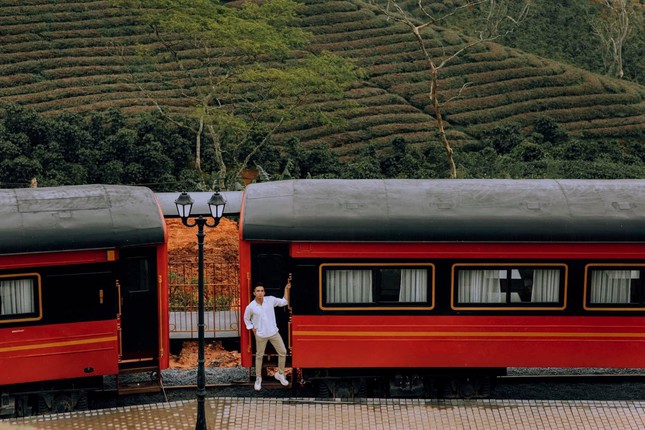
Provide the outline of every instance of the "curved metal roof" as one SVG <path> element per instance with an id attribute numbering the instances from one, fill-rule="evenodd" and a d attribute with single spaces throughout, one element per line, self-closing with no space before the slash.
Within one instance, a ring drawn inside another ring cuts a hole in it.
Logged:
<path id="1" fill-rule="evenodd" d="M 152 191 L 143 187 L 103 185 L 84 185 L 43 188 L 0 189 L 0 254 L 7 254 L 109 248 L 163 243 L 165 239 L 165 224 L 156 197 Z"/>
<path id="2" fill-rule="evenodd" d="M 442 180 L 301 180 L 260 183 L 249 185 L 244 193 L 241 225 L 243 238 L 247 240 L 272 241 L 394 241 L 407 242 L 430 241 L 493 242 L 533 241 L 548 242 L 645 242 L 645 180 Z"/>

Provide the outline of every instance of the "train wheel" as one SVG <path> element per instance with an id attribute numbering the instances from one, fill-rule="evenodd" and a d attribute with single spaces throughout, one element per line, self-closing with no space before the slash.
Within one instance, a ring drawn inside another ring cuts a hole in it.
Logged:
<path id="1" fill-rule="evenodd" d="M 491 382 L 490 377 L 486 376 L 467 376 L 469 377 L 450 378 L 444 385 L 443 393 L 445 398 L 460 398 L 464 399 L 481 398 L 485 398 L 490 395 L 491 387 Z"/>
<path id="2" fill-rule="evenodd" d="M 432 378 L 424 378 L 424 398 L 433 398 L 437 396 L 438 394 L 437 386 L 436 385 L 436 381 Z"/>
<path id="3" fill-rule="evenodd" d="M 361 398 L 367 398 L 368 396 L 368 385 L 366 380 L 365 379 L 361 379 L 356 396 L 356 397 Z"/>
<path id="4" fill-rule="evenodd" d="M 89 405 L 87 392 L 83 391 L 82 390 L 79 394 L 78 399 L 74 408 L 74 410 L 79 411 L 84 411 L 89 409 Z"/>
<path id="5" fill-rule="evenodd" d="M 480 382 L 479 393 L 479 397 L 486 398 L 490 397 L 491 391 L 492 393 L 493 380 L 491 377 L 487 376 L 488 377 L 483 377 Z"/>
<path id="6" fill-rule="evenodd" d="M 331 397 L 336 398 L 352 399 L 358 397 L 367 397 L 368 391 L 368 387 L 367 380 L 363 379 L 342 379 L 340 380 L 334 380 L 318 381 L 318 393 L 320 398 L 327 398 Z"/>
<path id="7" fill-rule="evenodd" d="M 24 417 L 32 415 L 33 410 L 28 400 L 29 400 L 27 396 L 16 396 L 14 405 L 15 411 L 15 415 L 19 417 Z"/>
<path id="8" fill-rule="evenodd" d="M 446 398 L 451 399 L 462 398 L 462 392 L 463 378 L 451 378 L 444 382 L 443 389 L 443 397 Z"/>
<path id="9" fill-rule="evenodd" d="M 59 393 L 54 396 L 52 403 L 52 409 L 55 413 L 72 412 L 74 409 L 74 403 L 71 397 L 66 393 Z"/>
<path id="10" fill-rule="evenodd" d="M 352 380 L 340 380 L 334 382 L 331 388 L 333 398 L 337 398 L 350 399 L 354 398 L 355 391 L 354 388 L 354 384 Z"/>
<path id="11" fill-rule="evenodd" d="M 330 398 L 331 396 L 331 392 L 329 387 L 325 381 L 319 381 L 318 384 L 318 393 L 319 397 L 324 398 Z"/>
<path id="12" fill-rule="evenodd" d="M 39 395 L 37 399 L 37 413 L 40 414 L 47 414 L 51 412 L 51 410 L 47 403 L 47 402 L 44 396 L 40 395 Z"/>

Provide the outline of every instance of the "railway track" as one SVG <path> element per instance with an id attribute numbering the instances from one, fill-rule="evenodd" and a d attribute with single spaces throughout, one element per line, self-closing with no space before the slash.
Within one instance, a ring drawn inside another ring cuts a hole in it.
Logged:
<path id="1" fill-rule="evenodd" d="M 645 400 L 645 374 L 589 374 L 535 375 L 512 375 L 499 378 L 491 394 L 491 398 L 500 399 L 531 400 L 539 399 L 544 400 L 575 400 L 634 401 Z"/>
<path id="2" fill-rule="evenodd" d="M 586 374 L 564 375 L 511 375 L 499 376 L 496 381 L 497 385 L 502 384 L 534 384 L 538 383 L 545 384 L 563 384 L 567 383 L 576 384 L 602 384 L 641 383 L 645 385 L 645 373 L 639 374 L 623 373 L 625 374 Z M 253 381 L 233 381 L 235 382 L 224 383 L 206 384 L 206 388 L 212 390 L 216 389 L 240 387 L 253 388 Z M 184 385 L 176 385 L 164 386 L 164 390 L 190 390 L 195 388 L 195 384 L 186 384 Z M 281 385 L 278 383 L 269 382 L 264 384 L 264 389 L 282 389 Z M 291 387 L 293 390 L 298 388 Z"/>
<path id="3" fill-rule="evenodd" d="M 623 373 L 619 374 L 569 374 L 547 375 L 511 375 L 498 377 L 491 392 L 490 399 L 537 400 L 573 400 L 634 401 L 645 400 L 645 374 Z M 246 381 L 227 382 L 206 384 L 207 397 L 242 397 L 265 398 L 281 398 L 291 402 L 305 401 L 321 402 L 338 401 L 360 403 L 362 399 L 332 399 L 320 397 L 315 387 L 283 387 L 278 383 L 268 382 L 263 385 L 263 389 L 259 392 L 254 391 L 252 382 Z M 105 390 L 97 395 L 91 403 L 92 410 L 120 406 L 125 406 L 191 399 L 195 398 L 196 384 L 164 385 L 162 392 L 118 396 L 115 389 Z"/>
<path id="4" fill-rule="evenodd" d="M 596 383 L 645 383 L 645 374 L 637 374 L 626 373 L 622 374 L 586 374 L 564 375 L 508 375 L 498 377 L 498 382 L 506 384 L 537 383 L 576 383 L 578 384 L 587 383 L 591 384 Z"/>

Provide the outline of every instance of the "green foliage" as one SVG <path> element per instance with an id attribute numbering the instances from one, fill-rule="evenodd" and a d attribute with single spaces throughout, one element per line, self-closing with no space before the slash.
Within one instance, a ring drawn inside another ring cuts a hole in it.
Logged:
<path id="1" fill-rule="evenodd" d="M 374 179 L 383 178 L 381 171 L 379 158 L 377 152 L 377 147 L 373 144 L 368 144 L 361 148 L 360 153 L 351 161 L 345 165 L 343 176 L 350 179 Z"/>
<path id="2" fill-rule="evenodd" d="M 543 141 L 549 142 L 557 144 L 560 143 L 565 142 L 570 138 L 567 134 L 559 125 L 554 119 L 547 117 L 540 117 L 535 121 L 534 126 L 534 131 L 542 136 Z"/>
<path id="3" fill-rule="evenodd" d="M 131 184 L 146 185 L 157 191 L 196 190 L 200 179 L 192 165 L 191 135 L 157 113 L 142 115 L 135 122 L 125 123 L 121 112 L 113 110 L 84 117 L 69 115 L 45 118 L 39 114 L 21 107 L 10 105 L 0 111 L 0 185 L 7 187 L 26 187 L 34 177 L 40 186 L 91 183 Z M 516 125 L 500 126 L 487 134 L 481 143 L 461 147 L 455 154 L 460 178 L 635 178 L 645 176 L 645 151 L 641 143 L 602 142 L 572 138 L 551 119 L 546 117 L 535 122 L 532 130 L 523 130 Z M 295 178 L 445 178 L 448 174 L 444 150 L 438 142 L 424 140 L 424 146 L 414 146 L 401 137 L 391 140 L 385 149 L 374 142 L 361 146 L 353 157 L 341 160 L 324 142 L 307 148 L 295 137 L 281 145 L 273 141 L 253 159 L 261 181 Z M 71 136 L 80 136 L 84 145 L 75 153 L 68 151 L 60 141 Z M 210 154 L 204 158 L 207 169 L 216 169 Z M 263 130 L 257 130 L 249 135 L 262 140 Z M 253 148 L 252 141 L 235 149 Z"/>
<path id="4" fill-rule="evenodd" d="M 511 150 L 510 154 L 511 158 L 518 161 L 527 163 L 531 163 L 536 162 L 542 160 L 546 157 L 547 153 L 544 146 L 531 140 L 528 139 L 523 141 L 518 145 Z"/>
<path id="5" fill-rule="evenodd" d="M 543 117 L 535 121 L 532 131 L 528 130 L 524 131 L 516 125 L 497 127 L 482 140 L 487 144 L 482 148 L 473 145 L 470 150 L 457 153 L 461 177 L 470 178 L 556 178 L 603 179 L 641 178 L 645 172 L 645 166 L 642 158 L 645 154 L 642 144 L 632 143 L 621 145 L 616 142 L 606 142 L 575 139 L 563 130 L 552 118 Z"/>
<path id="6" fill-rule="evenodd" d="M 323 144 L 313 145 L 313 147 L 302 155 L 302 160 L 300 166 L 300 170 L 304 178 L 329 178 L 340 177 L 340 163 L 336 154 L 330 151 L 329 147 Z"/>
<path id="7" fill-rule="evenodd" d="M 293 177 L 446 177 L 446 155 L 434 134 L 427 92 L 427 73 L 410 30 L 378 15 L 363 2 L 307 0 L 303 6 L 291 1 L 230 2 L 174 0 L 118 1 L 129 8 L 113 7 L 116 2 L 63 0 L 58 2 L 29 2 L 5 9 L 1 24 L 3 61 L 0 65 L 0 102 L 11 103 L 0 123 L 0 181 L 23 187 L 36 175 L 40 186 L 82 181 L 149 184 L 157 190 L 193 189 L 216 182 L 222 173 L 231 187 L 236 187 L 242 167 L 260 165 L 270 179 Z M 461 177 L 552 177 L 575 174 L 575 162 L 597 166 L 579 171 L 609 177 L 611 169 L 642 178 L 635 165 L 643 162 L 645 91 L 627 80 L 642 82 L 643 32 L 633 32 L 624 49 L 626 80 L 616 80 L 551 61 L 555 59 L 600 72 L 602 67 L 595 37 L 588 28 L 596 9 L 586 0 L 534 2 L 529 18 L 501 44 L 481 45 L 442 68 L 439 84 L 446 119 Z M 477 15 L 460 14 L 459 20 L 429 30 L 429 52 L 441 58 L 464 45 L 463 31 L 476 27 Z M 201 118 L 215 129 L 213 136 L 205 128 L 201 143 L 201 172 L 196 169 L 196 132 Z M 464 2 L 460 0 L 425 2 L 439 16 Z M 153 99 L 167 115 L 139 113 L 156 109 Z M 404 0 L 409 10 L 418 10 L 418 1 Z M 509 48 L 508 44 L 543 56 L 531 55 Z M 217 144 L 227 165 L 218 164 Z M 166 46 L 149 30 L 158 30 Z M 562 160 L 566 153 L 578 159 Z"/>
<path id="8" fill-rule="evenodd" d="M 501 40 L 503 44 L 545 57 L 571 64 L 599 73 L 605 72 L 600 51 L 600 44 L 593 28 L 593 21 L 603 12 L 599 3 L 587 0 L 542 0 L 533 2 L 527 19 L 523 22 L 521 30 L 508 34 Z M 645 34 L 642 30 L 645 14 L 642 5 L 637 10 L 641 13 L 631 18 L 632 31 L 625 43 L 623 53 L 625 78 L 641 83 L 645 82 L 645 71 L 642 67 L 641 61 L 645 54 Z M 469 21 L 463 20 L 455 25 L 468 32 Z"/>
<path id="9" fill-rule="evenodd" d="M 121 114 L 113 109 L 102 115 L 97 113 L 88 117 L 66 114 L 53 118 L 46 118 L 30 110 L 14 105 L 7 105 L 0 112 L 0 153 L 5 156 L 0 166 L 0 183 L 10 186 L 27 186 L 32 178 L 36 178 L 40 186 L 93 183 L 132 184 L 149 184 L 157 190 L 165 190 L 167 184 L 173 188 L 177 187 L 179 172 L 187 167 L 191 152 L 183 153 L 189 146 L 180 142 L 187 141 L 172 124 L 162 121 L 158 115 L 144 115 L 133 127 L 121 122 Z"/>
<path id="10" fill-rule="evenodd" d="M 457 152 L 455 156 L 455 163 L 457 164 L 458 178 L 497 178 L 506 176 L 499 173 L 499 165 L 501 159 L 493 147 L 484 147 L 481 151 L 471 152 Z"/>
<path id="11" fill-rule="evenodd" d="M 317 55 L 311 55 L 292 66 L 283 66 L 279 68 L 272 67 L 268 68 L 264 65 L 255 65 L 241 71 L 239 75 L 240 81 L 251 85 L 254 91 L 253 98 L 265 98 L 284 103 L 284 98 L 296 98 L 306 96 L 310 94 L 324 94 L 341 96 L 346 88 L 359 77 L 361 72 L 350 62 L 338 56 L 325 51 Z"/>
<path id="12" fill-rule="evenodd" d="M 138 8 L 159 38 L 161 50 L 157 52 L 145 52 L 143 58 L 161 72 L 167 61 L 175 64 L 179 80 L 167 81 L 168 85 L 179 87 L 187 103 L 194 106 L 192 121 L 171 112 L 171 107 L 156 99 L 157 104 L 164 114 L 193 133 L 195 141 L 195 166 L 201 177 L 202 188 L 211 182 L 224 189 L 234 187 L 240 180 L 243 171 L 254 163 L 266 169 L 273 169 L 270 153 L 272 135 L 286 122 L 307 114 L 305 101 L 312 95 L 319 94 L 342 96 L 345 88 L 358 77 L 357 68 L 346 60 L 328 52 L 306 55 L 294 52 L 307 44 L 310 34 L 297 26 L 299 4 L 290 0 L 269 0 L 265 2 L 245 2 L 235 8 L 206 0 L 129 0 L 120 3 L 127 8 Z M 183 53 L 188 50 L 200 53 L 188 59 Z M 148 76 L 156 76 L 156 72 L 141 70 Z"/>
<path id="13" fill-rule="evenodd" d="M 489 145 L 493 147 L 498 154 L 508 154 L 524 139 L 520 131 L 520 126 L 517 124 L 509 124 L 511 125 L 500 126 L 496 127 L 489 131 L 484 132 L 482 135 L 482 141 L 485 145 Z"/>
<path id="14" fill-rule="evenodd" d="M 25 186 L 30 183 L 31 179 L 39 177 L 43 170 L 41 164 L 36 160 L 24 155 L 20 155 L 13 159 L 5 159 L 0 162 L 0 178 L 11 178 L 11 182 L 7 182 L 9 186 L 16 185 L 21 186 Z"/>
<path id="15" fill-rule="evenodd" d="M 297 3 L 289 0 L 272 0 L 262 3 L 244 2 L 241 8 L 231 8 L 209 0 L 128 0 L 126 6 L 142 8 L 147 21 L 150 25 L 167 34 L 177 34 L 200 40 L 201 44 L 207 45 L 209 49 L 220 48 L 233 49 L 236 53 L 255 57 L 262 54 L 277 55 L 284 55 L 294 48 L 301 47 L 307 38 L 307 33 L 292 25 L 296 18 Z"/>
<path id="16" fill-rule="evenodd" d="M 416 150 L 411 148 L 403 138 L 397 137 L 391 141 L 392 152 L 382 155 L 380 162 L 380 166 L 383 177 L 390 178 L 415 178 L 423 175 L 425 155 Z"/>

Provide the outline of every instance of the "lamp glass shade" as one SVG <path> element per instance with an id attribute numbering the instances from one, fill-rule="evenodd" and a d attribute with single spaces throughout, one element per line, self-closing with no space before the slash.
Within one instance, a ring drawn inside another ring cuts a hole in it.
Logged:
<path id="1" fill-rule="evenodd" d="M 218 192 L 215 192 L 211 197 L 208 203 L 211 214 L 217 221 L 222 218 L 226 202 L 225 198 Z"/>
<path id="2" fill-rule="evenodd" d="M 192 199 L 186 192 L 183 192 L 175 201 L 176 206 L 179 217 L 184 218 L 188 218 L 190 215 L 194 201 Z"/>

